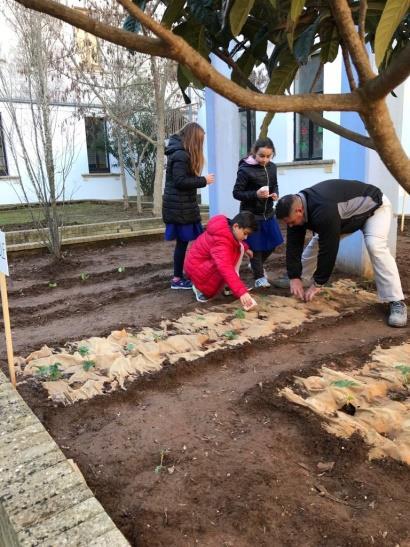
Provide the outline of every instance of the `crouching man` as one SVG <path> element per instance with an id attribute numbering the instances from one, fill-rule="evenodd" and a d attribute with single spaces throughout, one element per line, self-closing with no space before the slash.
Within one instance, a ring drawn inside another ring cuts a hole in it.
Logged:
<path id="1" fill-rule="evenodd" d="M 357 181 L 336 179 L 321 182 L 296 194 L 286 195 L 279 200 L 276 207 L 276 217 L 287 224 L 287 236 L 286 261 L 291 293 L 300 299 L 311 301 L 329 279 L 334 267 L 341 237 L 362 229 L 365 242 L 373 267 L 378 295 L 381 300 L 389 303 L 389 311 L 388 324 L 393 327 L 404 327 L 407 323 L 407 312 L 396 262 L 388 249 L 388 238 L 392 217 L 392 207 L 388 199 L 378 187 Z M 305 236 L 308 229 L 315 234 L 303 251 Z M 305 291 L 304 286 L 308 279 L 312 282 Z"/>

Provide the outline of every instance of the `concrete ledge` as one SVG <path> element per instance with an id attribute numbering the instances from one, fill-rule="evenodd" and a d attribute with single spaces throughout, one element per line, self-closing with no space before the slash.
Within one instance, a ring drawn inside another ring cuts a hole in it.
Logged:
<path id="1" fill-rule="evenodd" d="M 108 240 L 122 239 L 132 237 L 160 234 L 164 232 L 165 228 L 161 217 L 148 217 L 131 220 L 113 221 L 101 223 L 67 226 L 62 227 L 60 230 L 62 237 L 62 245 L 70 245 Z M 45 242 L 47 235 L 47 230 L 40 231 L 35 230 L 24 230 L 5 232 L 8 252 L 13 252 L 43 248 L 46 247 Z M 201 206 L 201 215 L 204 225 L 208 219 L 208 209 Z"/>
<path id="2" fill-rule="evenodd" d="M 75 463 L 67 459 L 43 426 L 18 393 L 0 371 L 0 547 L 55 547 L 66 546 L 125 547 L 129 544 L 88 488 L 84 478 Z"/>

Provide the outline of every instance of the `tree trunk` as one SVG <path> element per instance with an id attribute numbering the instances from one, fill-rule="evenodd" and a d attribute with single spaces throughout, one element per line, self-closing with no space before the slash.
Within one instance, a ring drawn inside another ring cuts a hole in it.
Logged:
<path id="1" fill-rule="evenodd" d="M 156 152 L 156 163 L 154 184 L 153 193 L 153 216 L 160 216 L 162 207 L 162 192 L 164 168 L 165 150 L 164 151 L 165 137 L 165 98 L 166 78 L 164 75 L 161 82 L 161 75 L 156 61 L 152 56 L 150 59 L 153 79 L 154 83 L 154 91 L 156 107 L 157 125 Z"/>
<path id="2" fill-rule="evenodd" d="M 123 200 L 123 206 L 124 210 L 129 210 L 129 200 L 127 187 L 125 173 L 123 153 L 121 140 L 120 136 L 120 132 L 118 130 L 117 134 L 117 138 L 118 156 L 120 171 L 120 177 L 122 186 Z"/>
<path id="3" fill-rule="evenodd" d="M 135 186 L 137 198 L 137 210 L 138 214 L 142 213 L 141 185 L 140 180 L 140 161 L 139 159 L 138 164 L 135 160 L 135 156 L 132 156 L 133 167 L 135 180 Z"/>

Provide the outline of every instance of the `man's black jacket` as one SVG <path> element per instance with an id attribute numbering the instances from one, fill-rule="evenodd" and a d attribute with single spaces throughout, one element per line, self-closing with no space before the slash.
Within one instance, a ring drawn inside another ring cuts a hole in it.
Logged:
<path id="1" fill-rule="evenodd" d="M 181 139 L 178 135 L 171 136 L 165 153 L 168 157 L 167 164 L 165 186 L 163 198 L 162 211 L 163 220 L 165 223 L 188 224 L 199 222 L 201 220 L 197 197 L 197 189 L 207 186 L 206 178 L 201 176 L 194 175 L 190 167 L 190 160 L 189 155 L 183 146 Z"/>
<path id="2" fill-rule="evenodd" d="M 306 201 L 305 219 L 306 223 L 300 226 L 288 227 L 287 235 L 286 260 L 289 279 L 300 278 L 302 273 L 301 257 L 303 250 L 305 237 L 307 228 L 319 235 L 319 250 L 317 268 L 314 275 L 315 282 L 321 285 L 327 282 L 333 270 L 338 252 L 340 236 L 342 234 L 349 234 L 362 229 L 367 219 L 372 216 L 377 208 L 381 206 L 383 194 L 380 189 L 372 185 L 352 180 L 333 179 L 321 182 L 300 192 Z"/>
<path id="3" fill-rule="evenodd" d="M 249 211 L 253 213 L 258 220 L 271 218 L 274 214 L 272 198 L 264 199 L 257 198 L 257 192 L 261 187 L 268 186 L 270 193 L 278 193 L 277 168 L 273 162 L 270 162 L 264 167 L 258 164 L 254 165 L 248 164 L 245 159 L 241 159 L 239 164 L 236 182 L 233 189 L 233 197 L 241 202 L 240 207 L 240 211 Z"/>

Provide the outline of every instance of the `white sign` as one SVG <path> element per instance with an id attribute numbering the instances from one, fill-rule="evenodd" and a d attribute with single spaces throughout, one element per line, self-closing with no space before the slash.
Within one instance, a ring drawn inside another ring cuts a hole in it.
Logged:
<path id="1" fill-rule="evenodd" d="M 7 257 L 6 248 L 5 233 L 1 231 L 0 232 L 0 273 L 2 273 L 8 276 L 9 274 Z"/>

